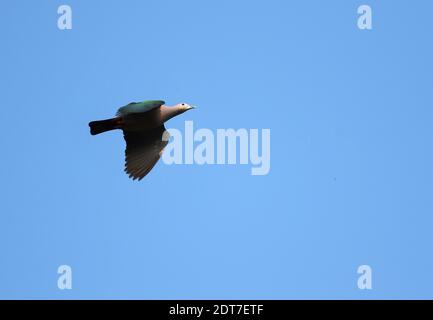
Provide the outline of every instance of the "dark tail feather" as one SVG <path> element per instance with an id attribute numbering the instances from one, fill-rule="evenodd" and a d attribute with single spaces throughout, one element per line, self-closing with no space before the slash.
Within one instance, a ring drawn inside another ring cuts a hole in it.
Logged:
<path id="1" fill-rule="evenodd" d="M 92 135 L 96 135 L 101 133 L 119 128 L 118 126 L 118 122 L 116 118 L 111 119 L 96 121 L 89 122 L 90 132 Z"/>

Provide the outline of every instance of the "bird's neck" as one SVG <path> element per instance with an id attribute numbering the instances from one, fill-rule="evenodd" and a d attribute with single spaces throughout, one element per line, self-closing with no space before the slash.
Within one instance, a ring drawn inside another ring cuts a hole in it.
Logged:
<path id="1" fill-rule="evenodd" d="M 165 122 L 174 117 L 184 112 L 183 110 L 178 107 L 174 106 L 171 106 L 173 107 L 163 105 L 162 107 L 161 105 L 161 113 L 163 121 L 164 122 Z"/>

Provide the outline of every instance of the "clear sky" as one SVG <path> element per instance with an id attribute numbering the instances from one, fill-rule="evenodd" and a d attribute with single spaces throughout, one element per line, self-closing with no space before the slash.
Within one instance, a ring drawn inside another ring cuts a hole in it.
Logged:
<path id="1" fill-rule="evenodd" d="M 240 298 L 258 299 L 327 298 L 433 298 L 433 125 L 432 1 L 273 0 L 261 1 L 196 0 L 170 1 L 70 1 L 1 1 L 0 8 L 1 59 L 0 64 L 1 129 L 0 186 L 0 298 L 116 298 L 151 299 Z M 195 128 L 271 128 L 271 169 L 268 176 L 251 176 L 249 165 L 159 165 L 141 182 L 129 180 L 123 171 L 124 142 L 120 131 L 91 137 L 87 122 L 110 117 L 122 104 L 149 99 L 163 99 L 169 104 L 187 102 L 200 107 L 168 122 L 168 127 L 183 129 L 185 119 L 194 121 Z M 373 30 L 357 29 L 357 7 L 368 3 L 373 9 Z M 72 267 L 73 290 L 57 289 L 57 267 L 65 264 Z M 57 29 L 57 8 L 64 3 L 72 6 L 72 30 Z M 365 263 L 373 269 L 373 290 L 359 290 L 357 268 Z"/>

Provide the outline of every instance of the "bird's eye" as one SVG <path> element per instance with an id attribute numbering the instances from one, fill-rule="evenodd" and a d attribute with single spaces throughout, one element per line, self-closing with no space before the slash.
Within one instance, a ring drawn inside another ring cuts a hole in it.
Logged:
<path id="1" fill-rule="evenodd" d="M 182 103 L 182 107 L 183 106 L 186 104 Z"/>

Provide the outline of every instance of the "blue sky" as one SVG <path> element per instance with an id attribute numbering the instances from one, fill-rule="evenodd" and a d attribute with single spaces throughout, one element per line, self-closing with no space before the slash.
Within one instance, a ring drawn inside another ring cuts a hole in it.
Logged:
<path id="1" fill-rule="evenodd" d="M 72 299 L 108 298 L 157 299 L 299 299 L 433 298 L 432 224 L 433 192 L 432 110 L 433 48 L 431 43 L 433 2 L 429 1 L 334 1 L 198 1 L 3 1 L 0 6 L 2 123 L 0 169 L 0 188 L 2 207 L 0 217 L 0 298 Z M 183 129 L 185 120 L 192 120 L 196 128 L 271 128 L 271 170 L 268 176 L 251 176 L 249 165 L 166 165 L 161 163 L 140 183 L 129 180 L 123 172 L 124 142 L 120 131 L 90 137 L 87 122 L 109 117 L 124 103 L 162 98 L 170 104 L 186 101 L 200 107 L 169 122 L 168 127 Z M 357 28 L 357 7 L 368 3 L 373 9 L 373 31 L 362 31 Z M 357 268 L 366 263 L 373 269 L 373 290 L 357 289 Z M 73 290 L 57 289 L 57 266 L 70 264 L 73 274 Z M 72 7 L 73 30 L 57 29 L 57 8 L 64 3 Z"/>

